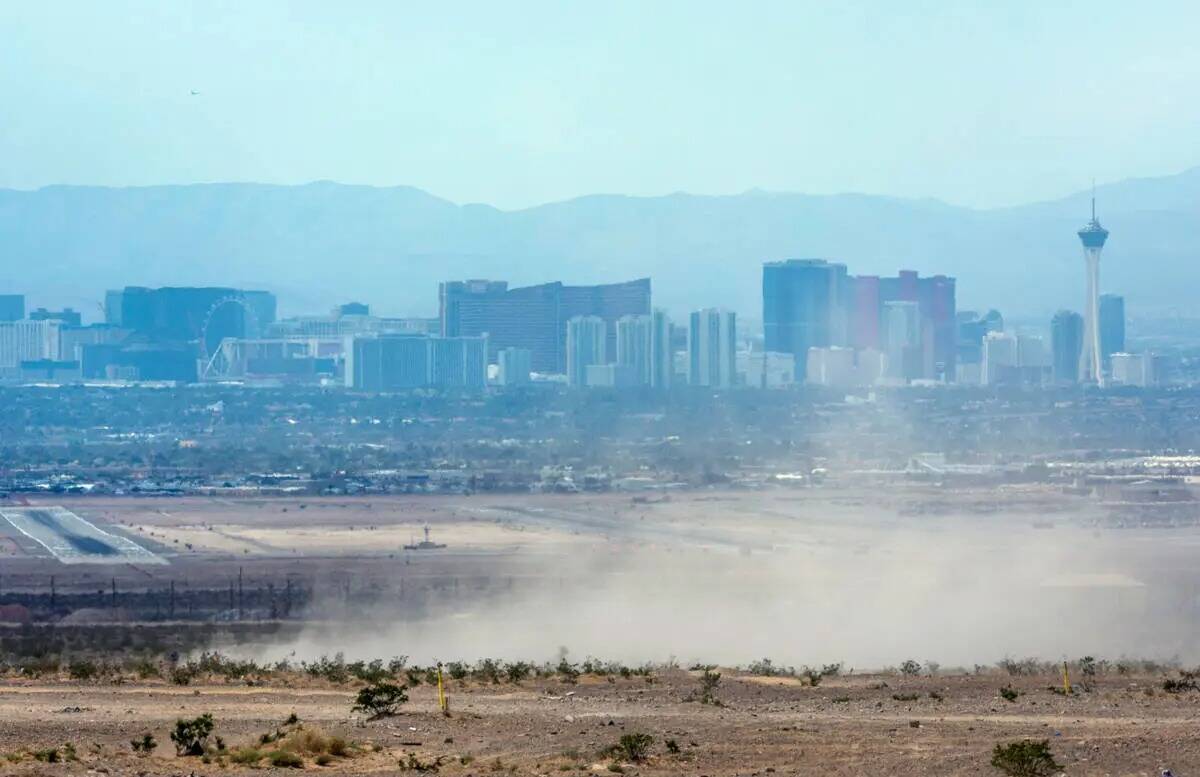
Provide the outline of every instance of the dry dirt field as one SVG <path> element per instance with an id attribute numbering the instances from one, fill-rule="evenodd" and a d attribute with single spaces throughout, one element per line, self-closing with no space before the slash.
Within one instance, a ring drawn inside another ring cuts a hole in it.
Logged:
<path id="1" fill-rule="evenodd" d="M 1165 694 L 1159 675 L 1103 675 L 1091 689 L 1066 698 L 1048 689 L 1062 680 L 1050 674 L 1012 678 L 999 673 L 907 678 L 898 674 L 830 677 L 814 688 L 797 679 L 725 674 L 716 694 L 722 706 L 686 701 L 699 688 L 695 672 L 664 670 L 646 679 L 583 677 L 577 685 L 547 678 L 498 685 L 450 681 L 451 717 L 439 714 L 433 688 L 418 686 L 399 716 L 368 722 L 350 713 L 354 689 L 304 680 L 285 688 L 203 683 L 186 687 L 140 682 L 110 685 L 8 680 L 0 687 L 0 751 L 15 754 L 0 765 L 2 774 L 244 774 L 249 768 L 218 758 L 175 757 L 167 734 L 176 717 L 213 713 L 217 733 L 230 749 L 252 744 L 294 712 L 302 725 L 348 739 L 352 754 L 321 767 L 306 757 L 304 769 L 334 773 L 398 773 L 415 761 L 446 775 L 522 774 L 753 775 L 955 775 L 1002 774 L 989 765 L 994 745 L 1025 738 L 1047 741 L 1066 775 L 1157 775 L 1166 767 L 1178 776 L 1200 773 L 1200 739 L 1196 739 L 1200 693 Z M 654 738 L 644 762 L 625 762 L 605 751 L 629 733 L 645 733 Z M 50 765 L 16 753 L 72 744 L 80 761 Z M 151 757 L 133 756 L 128 741 L 151 731 L 161 744 Z M 998 694 L 1008 684 L 1022 695 L 1010 703 Z"/>

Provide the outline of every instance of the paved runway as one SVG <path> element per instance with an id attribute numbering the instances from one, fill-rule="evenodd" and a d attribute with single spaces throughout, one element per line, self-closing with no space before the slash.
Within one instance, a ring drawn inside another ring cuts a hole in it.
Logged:
<path id="1" fill-rule="evenodd" d="M 64 564 L 167 564 L 165 560 L 125 537 L 108 533 L 81 517 L 61 507 L 2 508 L 0 514 L 21 534 L 38 543 Z"/>

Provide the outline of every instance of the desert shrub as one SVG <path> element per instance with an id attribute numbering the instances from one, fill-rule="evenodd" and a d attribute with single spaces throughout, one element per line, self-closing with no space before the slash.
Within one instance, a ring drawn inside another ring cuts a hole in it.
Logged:
<path id="1" fill-rule="evenodd" d="M 560 659 L 555 668 L 555 672 L 566 682 L 570 684 L 576 683 L 580 674 L 578 667 L 568 661 L 567 657 L 564 654 Z"/>
<path id="2" fill-rule="evenodd" d="M 1005 657 L 996 664 L 1011 676 L 1028 676 L 1036 674 L 1044 668 L 1035 658 L 1028 658 L 1016 660 L 1009 657 Z"/>
<path id="3" fill-rule="evenodd" d="M 508 680 L 513 683 L 518 683 L 529 677 L 533 669 L 531 665 L 525 662 L 516 662 L 505 664 L 504 670 Z"/>
<path id="4" fill-rule="evenodd" d="M 315 759 L 315 763 L 319 766 L 327 766 L 333 763 L 334 759 L 332 755 L 328 754 L 321 754 Z"/>
<path id="5" fill-rule="evenodd" d="M 264 753 L 259 749 L 252 747 L 241 747 L 230 752 L 230 760 L 235 764 L 251 766 L 257 765 L 264 757 Z"/>
<path id="6" fill-rule="evenodd" d="M 721 673 L 713 671 L 713 668 L 706 668 L 699 679 L 700 689 L 700 702 L 703 704 L 709 704 L 721 706 L 721 702 L 716 697 L 716 693 L 720 685 L 721 679 Z"/>
<path id="7" fill-rule="evenodd" d="M 369 683 L 380 682 L 391 678 L 394 674 L 386 667 L 381 659 L 376 659 L 365 663 L 361 661 L 355 662 L 347 665 L 347 669 L 354 677 Z"/>
<path id="8" fill-rule="evenodd" d="M 392 683 L 382 682 L 366 686 L 358 691 L 353 711 L 366 713 L 371 719 L 392 716 L 396 714 L 400 705 L 408 701 L 405 686 L 399 686 Z"/>
<path id="9" fill-rule="evenodd" d="M 919 694 L 913 693 L 897 693 L 892 695 L 893 700 L 901 702 L 911 702 L 920 699 Z"/>
<path id="10" fill-rule="evenodd" d="M 68 667 L 68 673 L 71 679 L 87 681 L 100 677 L 104 672 L 104 667 L 93 661 L 87 660 L 71 662 Z"/>
<path id="11" fill-rule="evenodd" d="M 337 757 L 345 757 L 349 755 L 349 744 L 343 737 L 334 736 L 329 739 L 328 750 L 328 754 Z"/>
<path id="12" fill-rule="evenodd" d="M 398 675 L 405 670 L 408 662 L 408 655 L 402 655 L 392 658 L 388 663 L 388 671 L 393 677 Z"/>
<path id="13" fill-rule="evenodd" d="M 405 670 L 405 673 L 408 687 L 417 687 L 421 684 L 426 674 L 425 671 L 418 667 L 410 667 Z"/>
<path id="14" fill-rule="evenodd" d="M 1009 684 L 999 689 L 999 693 L 1002 698 L 1009 702 L 1015 702 L 1021 693 Z"/>
<path id="15" fill-rule="evenodd" d="M 758 676 L 772 677 L 779 676 L 793 676 L 797 673 L 793 667 L 781 667 L 774 664 L 770 658 L 764 658 L 749 664 L 748 671 L 752 674 Z"/>
<path id="16" fill-rule="evenodd" d="M 1163 681 L 1162 686 L 1163 690 L 1169 693 L 1181 693 L 1187 691 L 1194 691 L 1200 689 L 1197 682 L 1197 672 L 1180 670 L 1180 678 L 1168 678 Z"/>
<path id="17" fill-rule="evenodd" d="M 1078 661 L 1079 670 L 1081 674 L 1088 678 L 1096 677 L 1097 672 L 1097 663 L 1095 658 L 1091 656 L 1085 656 Z"/>
<path id="18" fill-rule="evenodd" d="M 909 658 L 900 665 L 899 669 L 902 674 L 906 676 L 918 676 L 921 672 L 921 663 Z"/>
<path id="19" fill-rule="evenodd" d="M 133 667 L 133 671 L 139 678 L 144 680 L 161 676 L 161 671 L 158 664 L 149 660 L 144 659 L 135 663 Z"/>
<path id="20" fill-rule="evenodd" d="M 935 701 L 940 702 L 944 700 L 943 694 L 936 690 L 931 690 L 929 693 L 929 697 Z"/>
<path id="21" fill-rule="evenodd" d="M 211 713 L 206 713 L 191 720 L 178 719 L 170 737 L 176 746 L 177 754 L 181 756 L 199 756 L 204 754 L 207 741 L 213 730 L 214 722 Z"/>
<path id="22" fill-rule="evenodd" d="M 290 751 L 284 750 L 279 750 L 271 752 L 267 757 L 272 766 L 279 768 L 303 768 L 304 762 L 300 756 Z"/>
<path id="23" fill-rule="evenodd" d="M 469 675 L 469 669 L 466 663 L 459 661 L 452 661 L 444 665 L 445 672 L 451 679 L 458 680 L 463 680 Z"/>
<path id="24" fill-rule="evenodd" d="M 493 659 L 482 659 L 477 664 L 473 672 L 475 679 L 481 682 L 489 682 L 496 685 L 500 682 L 501 668 L 500 663 Z"/>
<path id="25" fill-rule="evenodd" d="M 154 751 L 157 747 L 157 742 L 152 733 L 147 732 L 139 739 L 131 740 L 131 749 L 136 753 L 140 755 L 148 755 Z"/>
<path id="26" fill-rule="evenodd" d="M 1048 740 L 1035 741 L 1031 740 L 1023 740 L 1002 745 L 996 744 L 990 764 L 1011 777 L 1046 777 L 1064 768 L 1055 761 L 1049 749 Z"/>
<path id="27" fill-rule="evenodd" d="M 654 740 L 652 736 L 640 732 L 622 735 L 618 743 L 612 749 L 613 755 L 625 761 L 637 763 L 643 761 L 648 756 L 648 751 Z"/>
<path id="28" fill-rule="evenodd" d="M 344 654 L 338 652 L 331 660 L 328 656 L 323 656 L 311 662 L 302 662 L 301 666 L 312 677 L 325 679 L 332 683 L 343 684 L 350 680 L 351 675 L 344 659 Z"/>
<path id="29" fill-rule="evenodd" d="M 171 667 L 168 674 L 169 678 L 173 684 L 184 686 L 189 685 L 191 681 L 197 677 L 199 673 L 198 667 L 190 663 L 173 666 Z"/>
<path id="30" fill-rule="evenodd" d="M 668 752 L 672 754 L 679 754 L 681 750 L 676 740 L 672 739 L 667 739 L 664 743 Z"/>
<path id="31" fill-rule="evenodd" d="M 45 748 L 31 752 L 35 760 L 46 763 L 60 763 L 63 759 L 58 748 Z"/>
<path id="32" fill-rule="evenodd" d="M 414 753 L 405 753 L 405 756 L 399 760 L 399 768 L 403 771 L 415 771 L 423 773 L 433 772 L 437 772 L 442 764 L 445 760 L 445 756 L 440 756 L 432 761 L 423 761 Z"/>

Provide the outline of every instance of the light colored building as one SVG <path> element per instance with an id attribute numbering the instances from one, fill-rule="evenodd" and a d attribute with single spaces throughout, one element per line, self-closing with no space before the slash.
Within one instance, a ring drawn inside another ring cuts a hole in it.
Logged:
<path id="1" fill-rule="evenodd" d="M 1155 386 L 1160 382 L 1160 367 L 1159 360 L 1149 353 L 1140 353 L 1136 354 L 1120 352 L 1111 353 L 1112 382 L 1117 385 L 1144 387 Z"/>
<path id="2" fill-rule="evenodd" d="M 664 310 L 656 309 L 652 315 L 651 350 L 651 362 L 650 385 L 657 389 L 664 390 L 669 388 L 673 382 L 674 368 L 672 341 L 672 324 L 670 318 Z"/>
<path id="3" fill-rule="evenodd" d="M 653 370 L 653 331 L 654 318 L 650 315 L 626 315 L 616 321 L 616 364 L 626 367 L 634 376 L 635 385 L 651 385 Z"/>
<path id="4" fill-rule="evenodd" d="M 506 386 L 522 385 L 530 382 L 532 369 L 532 351 L 524 348 L 511 347 L 498 350 L 498 371 L 497 380 L 499 385 Z"/>
<path id="5" fill-rule="evenodd" d="M 443 338 L 414 334 L 355 335 L 347 345 L 345 359 L 345 382 L 347 387 L 367 391 L 395 391 L 418 388 L 457 388 L 481 390 L 486 387 L 487 365 L 487 337 Z"/>
<path id="6" fill-rule="evenodd" d="M 644 385 L 641 381 L 641 377 L 633 366 L 618 364 L 595 364 L 587 366 L 585 379 L 587 387 L 606 388 L 632 388 Z"/>
<path id="7" fill-rule="evenodd" d="M 851 348 L 833 346 L 828 348 L 810 348 L 807 369 L 807 382 L 817 385 L 836 387 L 853 387 L 873 385 L 887 376 L 887 358 L 882 352 L 872 349 L 858 350 Z"/>
<path id="8" fill-rule="evenodd" d="M 750 387 L 777 389 L 792 386 L 795 382 L 795 371 L 794 356 L 790 353 L 738 351 L 737 358 L 738 384 Z"/>
<path id="9" fill-rule="evenodd" d="M 61 322 L 56 320 L 19 320 L 0 322 L 0 369 L 12 371 L 20 368 L 21 361 L 40 361 L 44 360 L 57 361 L 61 359 Z"/>
<path id="10" fill-rule="evenodd" d="M 922 344 L 922 322 L 918 302 L 897 300 L 884 302 L 882 317 L 885 351 L 887 358 L 886 375 L 889 379 L 906 381 L 926 377 Z"/>
<path id="11" fill-rule="evenodd" d="M 732 312 L 711 308 L 693 312 L 690 317 L 688 340 L 689 384 L 714 388 L 731 388 L 736 380 L 736 315 Z"/>
<path id="12" fill-rule="evenodd" d="M 1002 332 L 990 332 L 983 338 L 980 382 L 984 385 L 993 385 L 1002 381 L 1004 373 L 1007 368 L 1014 368 L 1018 366 L 1017 340 L 1013 335 Z"/>
<path id="13" fill-rule="evenodd" d="M 607 324 L 603 318 L 596 316 L 576 316 L 567 321 L 567 373 L 569 386 L 587 386 L 587 366 L 592 365 L 602 365 L 608 363 L 607 354 Z"/>

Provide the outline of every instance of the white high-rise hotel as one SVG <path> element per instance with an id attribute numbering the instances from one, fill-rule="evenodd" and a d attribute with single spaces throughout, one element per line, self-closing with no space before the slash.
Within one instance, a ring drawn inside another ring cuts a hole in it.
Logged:
<path id="1" fill-rule="evenodd" d="M 1101 226 L 1095 215 L 1095 199 L 1093 195 L 1092 202 L 1092 217 L 1086 226 L 1077 232 L 1082 244 L 1086 265 L 1086 295 L 1084 317 L 1084 332 L 1079 371 L 1080 380 L 1103 385 L 1103 378 L 1099 324 L 1099 269 L 1100 255 L 1110 232 Z"/>

